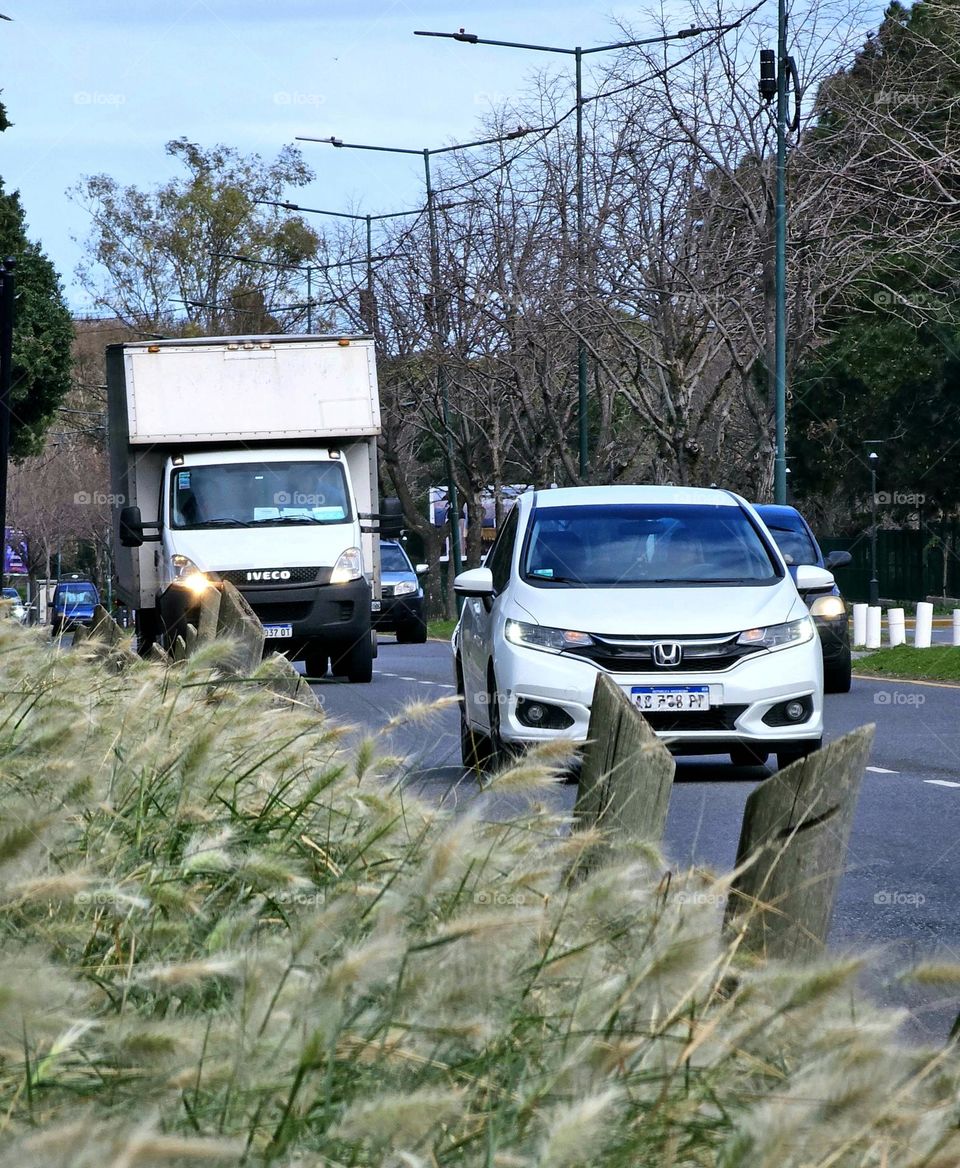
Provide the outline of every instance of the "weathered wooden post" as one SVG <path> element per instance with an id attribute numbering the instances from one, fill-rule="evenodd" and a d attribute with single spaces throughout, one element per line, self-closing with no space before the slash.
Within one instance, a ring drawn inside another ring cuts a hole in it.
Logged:
<path id="1" fill-rule="evenodd" d="M 228 581 L 220 585 L 221 590 L 217 622 L 217 637 L 232 638 L 237 644 L 230 661 L 231 668 L 241 675 L 252 673 L 259 665 L 262 659 L 265 638 L 263 628 L 255 613 L 239 591 Z"/>
<path id="2" fill-rule="evenodd" d="M 875 728 L 871 723 L 858 729 L 771 776 L 749 796 L 744 812 L 736 866 L 751 863 L 732 883 L 724 922 L 729 932 L 742 932 L 744 947 L 766 958 L 808 958 L 823 952 L 840 878 L 843 871 L 855 807 Z"/>
<path id="3" fill-rule="evenodd" d="M 613 845 L 630 841 L 660 842 L 663 836 L 675 768 L 672 756 L 622 690 L 607 674 L 599 673 L 596 679 L 588 731 L 588 744 L 584 751 L 575 810 L 580 827 L 596 827 L 602 830 Z"/>

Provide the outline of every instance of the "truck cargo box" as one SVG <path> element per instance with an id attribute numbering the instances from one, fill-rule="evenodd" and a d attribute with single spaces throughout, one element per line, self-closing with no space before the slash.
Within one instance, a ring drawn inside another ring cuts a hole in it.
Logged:
<path id="1" fill-rule="evenodd" d="M 122 360 L 126 410 L 126 441 L 130 446 L 225 443 L 278 443 L 378 435 L 380 424 L 373 339 L 311 336 L 266 336 L 185 340 L 151 341 L 113 346 L 113 360 Z M 113 429 L 121 419 L 111 418 Z"/>

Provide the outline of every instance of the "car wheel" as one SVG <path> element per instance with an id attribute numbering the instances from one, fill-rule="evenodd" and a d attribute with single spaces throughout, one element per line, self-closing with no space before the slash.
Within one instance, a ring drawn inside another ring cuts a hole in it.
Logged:
<path id="1" fill-rule="evenodd" d="M 396 638 L 398 643 L 407 643 L 424 644 L 427 639 L 427 627 L 424 618 L 416 618 L 397 626 Z"/>
<path id="2" fill-rule="evenodd" d="M 822 739 L 809 741 L 798 742 L 793 746 L 777 751 L 777 761 L 778 769 L 783 769 L 792 763 L 808 756 L 822 747 Z"/>
<path id="3" fill-rule="evenodd" d="M 325 650 L 309 648 L 305 654 L 305 668 L 307 676 L 313 678 L 323 678 L 327 673 L 330 661 L 329 655 Z"/>
<path id="4" fill-rule="evenodd" d="M 370 637 L 363 635 L 345 649 L 331 658 L 331 664 L 334 675 L 346 676 L 351 683 L 368 683 L 372 680 L 373 660 L 372 643 Z"/>
<path id="5" fill-rule="evenodd" d="M 842 658 L 824 669 L 824 690 L 828 693 L 846 693 L 850 691 L 852 680 L 852 666 L 849 647 Z"/>
<path id="6" fill-rule="evenodd" d="M 730 752 L 731 763 L 735 766 L 742 767 L 749 767 L 762 766 L 766 764 L 769 752 L 760 746 L 739 745 L 732 748 Z"/>
<path id="7" fill-rule="evenodd" d="M 490 761 L 492 752 L 490 739 L 470 726 L 466 717 L 465 707 L 461 699 L 460 712 L 460 731 L 461 759 L 464 766 L 472 770 L 485 770 Z"/>

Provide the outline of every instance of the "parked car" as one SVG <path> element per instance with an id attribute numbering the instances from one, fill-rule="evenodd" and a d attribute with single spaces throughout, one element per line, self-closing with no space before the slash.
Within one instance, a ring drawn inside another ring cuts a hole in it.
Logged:
<path id="1" fill-rule="evenodd" d="M 18 590 L 12 587 L 2 587 L 2 599 L 9 602 L 9 614 L 20 623 L 25 623 L 28 615 L 28 611 Z"/>
<path id="2" fill-rule="evenodd" d="M 486 565 L 458 574 L 454 589 L 466 600 L 452 640 L 457 688 L 463 699 L 461 734 L 463 762 L 470 767 L 498 760 L 525 745 L 561 736 L 584 742 L 597 673 L 606 672 L 618 683 L 674 753 L 727 754 L 736 765 L 760 764 L 773 752 L 781 766 L 818 748 L 822 738 L 822 660 L 814 625 L 777 546 L 748 502 L 725 490 L 645 486 L 554 488 L 521 495 L 499 533 Z M 800 565 L 796 583 L 805 590 L 832 587 L 832 576 L 823 568 Z"/>
<path id="3" fill-rule="evenodd" d="M 79 624 L 89 624 L 93 621 L 95 607 L 100 603 L 98 592 L 93 582 L 76 575 L 58 581 L 51 606 L 51 620 L 52 634 L 56 636 Z"/>
<path id="4" fill-rule="evenodd" d="M 427 570 L 427 564 L 418 564 L 415 569 L 398 541 L 380 540 L 381 568 L 381 612 L 375 615 L 374 623 L 378 630 L 395 632 L 398 643 L 424 643 L 427 638 L 427 628 L 424 610 L 423 591 L 418 578 Z"/>
<path id="5" fill-rule="evenodd" d="M 847 693 L 851 687 L 851 649 L 847 606 L 835 581 L 831 588 L 799 589 L 815 623 L 820 639 L 824 663 L 824 689 L 830 693 Z M 851 554 L 846 551 L 836 550 L 824 556 L 809 525 L 798 510 L 792 506 L 762 504 L 754 507 L 775 539 L 794 578 L 800 565 L 811 565 L 832 571 L 851 563 Z"/>

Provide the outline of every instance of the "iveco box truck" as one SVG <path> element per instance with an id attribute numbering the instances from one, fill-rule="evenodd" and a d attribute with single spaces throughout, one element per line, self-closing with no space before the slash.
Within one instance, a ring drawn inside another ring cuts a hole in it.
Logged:
<path id="1" fill-rule="evenodd" d="M 197 607 L 203 589 L 228 580 L 239 589 L 262 622 L 270 645 L 305 661 L 309 676 L 323 676 L 328 667 L 356 682 L 370 681 L 376 645 L 371 616 L 379 574 L 377 537 L 369 521 L 378 508 L 376 442 L 380 420 L 373 342 L 371 338 L 280 335 L 148 341 L 110 346 L 107 351 L 110 451 L 118 595 L 135 613 L 141 652 L 156 640 L 169 641 Z"/>

